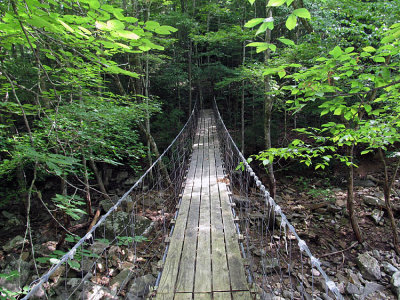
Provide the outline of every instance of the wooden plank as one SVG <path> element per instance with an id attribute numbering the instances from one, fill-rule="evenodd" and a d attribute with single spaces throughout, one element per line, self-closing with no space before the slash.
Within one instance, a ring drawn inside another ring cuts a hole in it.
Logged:
<path id="1" fill-rule="evenodd" d="M 208 132 L 210 120 L 209 116 L 205 116 L 205 127 L 204 138 L 203 167 L 201 177 L 201 196 L 200 211 L 198 229 L 198 238 L 196 262 L 195 282 L 194 289 L 194 293 L 210 292 L 212 287 L 211 283 L 212 279 L 211 272 L 211 267 L 210 224 L 210 202 L 209 179 L 209 145 Z"/>
<path id="2" fill-rule="evenodd" d="M 170 292 L 174 291 L 178 273 L 184 237 L 191 198 L 195 181 L 195 175 L 200 153 L 198 149 L 200 142 L 200 135 L 198 132 L 196 135 L 196 143 L 195 143 L 186 183 L 176 223 L 171 239 L 173 242 L 170 244 L 162 275 L 158 289 L 158 293 Z M 158 295 L 156 299 L 159 299 Z"/>
<path id="3" fill-rule="evenodd" d="M 174 293 L 164 293 L 166 294 L 157 293 L 156 298 L 158 300 L 169 300 L 174 299 Z"/>
<path id="4" fill-rule="evenodd" d="M 214 292 L 213 295 L 213 299 L 216 300 L 223 300 L 232 299 L 231 292 Z"/>
<path id="5" fill-rule="evenodd" d="M 177 293 L 174 298 L 170 298 L 168 299 L 181 300 L 191 300 L 193 296 L 192 293 Z"/>
<path id="6" fill-rule="evenodd" d="M 248 291 L 238 291 L 236 292 L 232 292 L 233 300 L 249 300 L 254 298 L 252 297 L 250 292 Z"/>
<path id="7" fill-rule="evenodd" d="M 196 258 L 197 239 L 199 218 L 201 185 L 201 180 L 203 164 L 204 146 L 204 119 L 200 119 L 201 125 L 200 129 L 199 154 L 196 169 L 194 183 L 191 198 L 191 202 L 185 232 L 185 238 L 183 246 L 176 286 L 176 292 L 192 292 L 194 283 L 194 269 Z"/>
<path id="8" fill-rule="evenodd" d="M 216 160 L 217 178 L 220 196 L 224 228 L 225 240 L 225 245 L 227 254 L 230 277 L 231 287 L 232 290 L 248 290 L 247 281 L 245 274 L 242 258 L 240 252 L 238 241 L 238 237 L 234 223 L 226 185 L 222 180 L 224 179 L 224 175 L 222 165 L 222 161 L 220 155 L 216 153 Z"/>
<path id="9" fill-rule="evenodd" d="M 210 293 L 194 293 L 194 300 L 211 300 L 212 298 L 212 294 Z"/>
<path id="10" fill-rule="evenodd" d="M 213 291 L 226 291 L 230 290 L 230 285 L 229 272 L 225 248 L 224 233 L 224 227 L 222 221 L 221 202 L 220 204 L 219 190 L 217 182 L 216 163 L 216 152 L 218 155 L 219 148 L 216 148 L 217 137 L 215 128 L 213 128 L 211 137 L 213 145 L 214 146 L 209 148 L 210 154 L 210 182 L 211 204 L 211 228 L 212 250 L 212 269 Z"/>
<path id="11" fill-rule="evenodd" d="M 245 299 L 251 299 L 251 295 L 248 291 L 247 282 L 238 243 L 236 230 L 229 202 L 226 185 L 221 181 L 224 177 L 214 117 L 211 110 L 203 110 L 200 115 L 192 157 L 179 212 L 159 287 L 156 299 Z"/>

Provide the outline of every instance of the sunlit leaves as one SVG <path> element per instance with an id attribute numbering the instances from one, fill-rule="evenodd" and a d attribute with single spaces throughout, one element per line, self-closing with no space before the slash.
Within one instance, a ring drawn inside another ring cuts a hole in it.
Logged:
<path id="1" fill-rule="evenodd" d="M 336 46 L 334 49 L 329 52 L 329 54 L 333 56 L 335 58 L 337 58 L 342 55 L 343 51 L 342 50 L 339 46 Z"/>
<path id="2" fill-rule="evenodd" d="M 268 29 L 272 30 L 274 27 L 273 22 L 264 22 L 258 29 L 256 33 L 256 36 L 262 33 L 263 33 Z"/>
<path id="3" fill-rule="evenodd" d="M 391 26 L 389 31 L 387 32 L 386 32 L 385 36 L 381 41 L 383 44 L 392 42 L 395 40 L 400 38 L 400 23 L 396 23 Z"/>
<path id="4" fill-rule="evenodd" d="M 62 21 L 63 20 L 58 19 L 58 22 L 60 22 L 62 26 L 66 28 L 69 32 L 73 33 L 74 31 L 69 25 Z"/>
<path id="5" fill-rule="evenodd" d="M 297 17 L 295 15 L 291 14 L 287 19 L 285 24 L 288 29 L 291 30 L 295 28 L 297 24 Z"/>
<path id="6" fill-rule="evenodd" d="M 255 35 L 257 36 L 258 35 L 265 32 L 267 29 L 271 30 L 274 28 L 274 24 L 273 23 L 274 19 L 272 17 L 270 18 L 257 18 L 249 20 L 244 26 L 246 28 L 252 28 L 260 24 L 261 23 Z"/>
<path id="7" fill-rule="evenodd" d="M 268 6 L 275 7 L 283 5 L 286 1 L 287 0 L 269 0 L 268 5 Z"/>
<path id="8" fill-rule="evenodd" d="M 261 23 L 264 21 L 264 18 L 255 18 L 253 19 L 252 19 L 245 23 L 244 27 L 248 28 L 252 28 Z"/>
<path id="9" fill-rule="evenodd" d="M 364 46 L 363 51 L 368 52 L 374 52 L 377 50 L 375 48 L 371 46 L 366 46 L 368 47 L 365 47 Z"/>
<path id="10" fill-rule="evenodd" d="M 120 37 L 128 39 L 132 39 L 136 40 L 140 38 L 138 35 L 133 32 L 124 30 L 118 30 L 113 33 L 114 36 Z"/>
<path id="11" fill-rule="evenodd" d="M 276 51 L 276 46 L 272 44 L 265 42 L 253 42 L 248 44 L 245 46 L 252 47 L 256 47 L 256 52 L 259 53 L 265 51 L 265 50 L 270 49 L 272 51 Z"/>
<path id="12" fill-rule="evenodd" d="M 286 45 L 291 46 L 295 46 L 295 44 L 292 40 L 282 37 L 281 37 L 277 39 L 279 40 L 279 41 Z"/>
<path id="13" fill-rule="evenodd" d="M 311 19 L 311 15 L 309 11 L 307 9 L 303 8 L 298 8 L 300 9 L 295 9 L 292 14 L 298 17 L 309 19 Z"/>

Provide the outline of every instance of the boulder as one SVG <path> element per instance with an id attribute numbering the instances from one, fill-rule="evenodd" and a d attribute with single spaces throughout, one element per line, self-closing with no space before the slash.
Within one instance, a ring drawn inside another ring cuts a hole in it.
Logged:
<path id="1" fill-rule="evenodd" d="M 110 198 L 112 199 L 106 199 L 102 200 L 99 202 L 100 206 L 104 211 L 108 212 L 111 208 L 111 207 L 115 205 L 115 204 L 119 199 L 119 197 L 118 196 L 114 196 Z"/>
<path id="2" fill-rule="evenodd" d="M 394 294 L 399 298 L 400 298 L 400 271 L 396 272 L 392 275 L 390 283 L 391 283 L 391 288 Z"/>
<path id="3" fill-rule="evenodd" d="M 262 260 L 263 268 L 265 268 L 266 272 L 270 272 L 274 270 L 277 271 L 279 271 L 280 267 L 279 262 L 279 260 L 275 258 L 263 258 Z"/>
<path id="4" fill-rule="evenodd" d="M 391 264 L 385 261 L 382 264 L 383 270 L 384 268 L 385 273 L 391 276 L 395 273 L 398 272 L 399 272 L 399 270 Z"/>
<path id="5" fill-rule="evenodd" d="M 78 299 L 102 300 L 108 299 L 117 300 L 118 298 L 117 296 L 113 295 L 111 291 L 107 288 L 103 286 L 95 284 L 89 281 L 85 281 L 84 283 L 84 287 L 82 292 Z"/>
<path id="6" fill-rule="evenodd" d="M 0 277 L 0 287 L 1 287 L 12 292 L 16 292 L 21 290 L 28 282 L 30 275 L 30 271 L 33 264 L 31 262 L 27 262 L 19 260 L 12 260 L 5 269 L 0 272 L 3 274 L 9 274 L 9 277 Z M 17 272 L 18 268 L 20 268 L 20 272 Z"/>
<path id="7" fill-rule="evenodd" d="M 120 290 L 124 289 L 126 285 L 127 285 L 134 275 L 133 269 L 127 268 L 123 270 L 114 277 L 112 279 L 110 283 L 110 287 L 113 292 L 118 292 L 116 291 Z"/>
<path id="8" fill-rule="evenodd" d="M 104 241 L 94 241 L 94 243 L 89 247 L 90 252 L 95 254 L 100 255 L 104 252 L 105 249 L 109 247 L 109 243 L 107 243 Z"/>
<path id="9" fill-rule="evenodd" d="M 154 285 L 156 280 L 156 278 L 152 276 L 154 275 L 148 274 L 147 275 L 134 279 L 132 283 L 129 288 L 129 293 L 132 298 L 134 296 L 139 297 L 145 297 L 150 291 L 150 287 Z"/>
<path id="10" fill-rule="evenodd" d="M 132 214 L 122 211 L 118 211 L 111 216 L 106 219 L 104 223 L 105 229 L 105 239 L 113 240 L 117 236 L 123 236 L 126 228 L 130 229 L 134 227 L 136 235 L 141 235 L 151 223 L 151 220 L 143 216 L 135 216 L 135 218 Z"/>
<path id="11" fill-rule="evenodd" d="M 356 180 L 358 179 L 354 180 L 354 186 L 363 187 L 374 187 L 377 185 L 371 180 Z"/>
<path id="12" fill-rule="evenodd" d="M 385 288 L 384 286 L 379 284 L 375 282 L 367 282 L 364 288 L 363 292 L 361 296 L 362 299 L 365 299 L 367 296 L 372 294 L 378 291 L 382 291 L 386 289 Z"/>
<path id="13" fill-rule="evenodd" d="M 251 203 L 250 199 L 248 197 L 244 197 L 236 195 L 234 195 L 233 198 L 233 200 L 237 207 L 250 207 L 250 203 Z"/>
<path id="14" fill-rule="evenodd" d="M 384 200 L 380 199 L 379 197 L 367 195 L 362 195 L 362 198 L 365 204 L 369 206 L 378 207 L 385 207 L 385 204 Z"/>
<path id="15" fill-rule="evenodd" d="M 2 214 L 5 219 L 6 219 L 5 226 L 7 228 L 14 228 L 12 227 L 23 225 L 23 221 L 17 216 L 13 214 L 6 211 L 2 211 Z"/>
<path id="16" fill-rule="evenodd" d="M 346 293 L 351 295 L 356 294 L 360 295 L 362 291 L 361 291 L 359 287 L 354 284 L 349 282 L 346 287 Z"/>
<path id="17" fill-rule="evenodd" d="M 384 211 L 378 209 L 374 209 L 371 214 L 371 217 L 376 225 L 379 225 L 381 222 L 382 218 L 384 214 Z"/>
<path id="18" fill-rule="evenodd" d="M 14 249 L 21 247 L 23 244 L 28 242 L 28 240 L 23 238 L 22 236 L 18 235 L 16 236 L 5 244 L 3 247 L 3 250 L 7 252 L 9 252 Z"/>
<path id="19" fill-rule="evenodd" d="M 118 172 L 117 177 L 116 175 L 115 180 L 116 182 L 120 182 L 128 178 L 129 174 L 127 171 L 120 171 L 122 172 Z"/>
<path id="20" fill-rule="evenodd" d="M 131 186 L 135 184 L 139 179 L 138 177 L 131 177 L 127 179 L 122 183 L 127 186 Z"/>
<path id="21" fill-rule="evenodd" d="M 358 255 L 357 259 L 357 263 L 364 278 L 368 279 L 369 280 L 380 280 L 382 276 L 381 273 L 379 264 L 377 260 L 366 252 Z"/>

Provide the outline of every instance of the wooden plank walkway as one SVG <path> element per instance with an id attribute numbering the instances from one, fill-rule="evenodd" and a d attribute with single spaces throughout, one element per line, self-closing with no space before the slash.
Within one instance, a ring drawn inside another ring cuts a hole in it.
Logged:
<path id="1" fill-rule="evenodd" d="M 157 292 L 157 299 L 235 299 L 233 300 L 252 299 L 248 286 L 236 232 L 223 171 L 214 116 L 212 110 L 201 110 L 200 116 L 190 165 L 179 211 Z"/>

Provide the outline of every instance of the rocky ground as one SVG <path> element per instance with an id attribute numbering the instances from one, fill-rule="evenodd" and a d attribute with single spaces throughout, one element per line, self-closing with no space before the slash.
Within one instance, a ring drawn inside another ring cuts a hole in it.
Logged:
<path id="1" fill-rule="evenodd" d="M 315 256 L 319 258 L 328 274 L 337 284 L 345 299 L 400 299 L 400 257 L 394 252 L 391 229 L 384 207 L 385 205 L 382 190 L 378 184 L 380 174 L 374 174 L 362 179 L 356 179 L 355 184 L 355 192 L 356 210 L 359 220 L 360 227 L 365 238 L 364 244 L 356 243 L 348 218 L 346 210 L 346 187 L 332 186 L 327 179 L 308 179 L 301 177 L 285 179 L 281 179 L 278 196 L 276 200 L 298 232 L 301 238 L 305 240 Z M 398 183 L 391 200 L 396 208 L 400 203 Z"/>
<path id="2" fill-rule="evenodd" d="M 295 177 L 280 178 L 276 200 L 298 232 L 301 238 L 305 240 L 315 256 L 319 258 L 328 275 L 336 282 L 345 299 L 400 299 L 400 260 L 393 250 L 391 230 L 384 208 L 383 193 L 378 184 L 380 173 L 356 181 L 356 210 L 365 240 L 362 244 L 355 242 L 346 211 L 346 187 L 334 185 L 327 179 L 293 176 Z M 120 245 L 108 247 L 107 253 L 114 274 L 105 276 L 101 271 L 103 261 L 99 261 L 99 273 L 86 280 L 84 289 L 88 294 L 84 298 L 96 290 L 102 294 L 104 299 L 112 299 L 116 289 L 123 289 L 125 299 L 143 299 L 150 291 L 149 286 L 153 285 L 158 274 L 157 263 L 162 257 L 163 249 L 162 238 L 151 238 L 157 251 L 152 254 L 152 260 L 134 276 L 132 272 L 134 261 L 144 265 L 149 260 L 150 250 L 146 248 L 139 249 L 134 253 Z M 10 209 L 1 211 L 0 220 L 2 231 L 0 237 L 2 248 L 0 252 L 0 287 L 11 290 L 29 283 L 34 277 L 34 264 L 31 258 L 30 244 L 23 238 L 25 219 Z M 45 256 L 54 251 L 59 235 L 55 229 L 45 225 L 50 223 L 50 218 L 44 210 L 36 212 L 40 223 L 33 220 L 35 249 L 37 256 Z M 157 210 L 143 210 L 139 219 L 144 223 L 143 230 L 160 220 Z M 82 278 L 71 276 L 63 283 L 72 287 L 78 285 Z M 400 205 L 399 191 L 399 182 L 396 182 L 396 189 L 392 199 L 395 206 Z M 130 201 L 124 204 L 120 215 L 125 218 L 132 208 Z M 20 276 L 6 280 L 5 275 L 17 270 L 19 262 L 21 269 Z M 103 247 L 97 243 L 93 243 L 89 250 L 94 252 Z M 60 282 L 61 275 L 51 281 L 55 289 Z M 105 211 L 110 207 L 110 203 L 104 202 L 99 204 Z M 290 299 L 293 295 L 288 295 L 279 299 Z M 112 226 L 119 226 L 114 224 L 109 224 L 112 232 Z M 121 180 L 127 181 L 125 174 Z M 22 245 L 26 246 L 21 253 Z M 321 290 L 325 289 L 322 283 Z M 315 273 L 316 278 L 320 274 Z"/>

